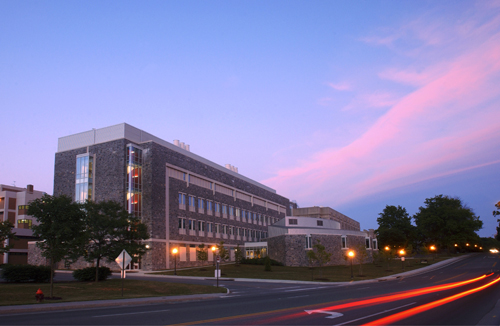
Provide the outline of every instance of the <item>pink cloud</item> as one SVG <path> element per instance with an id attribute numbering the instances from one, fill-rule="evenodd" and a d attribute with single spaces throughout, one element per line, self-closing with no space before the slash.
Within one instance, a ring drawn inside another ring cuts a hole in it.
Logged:
<path id="1" fill-rule="evenodd" d="M 329 86 L 334 89 L 338 91 L 347 91 L 352 89 L 351 84 L 347 82 L 342 82 L 340 83 L 335 83 L 337 84 L 332 83 L 328 83 L 328 87 Z"/>
<path id="2" fill-rule="evenodd" d="M 343 148 L 325 150 L 292 168 L 277 171 L 276 176 L 262 182 L 291 197 L 314 204 L 323 204 L 328 201 L 338 204 L 352 201 L 379 191 L 394 189 L 402 186 L 467 170 L 498 162 L 488 157 L 488 149 L 500 146 L 500 133 L 498 126 L 500 119 L 500 98 L 500 32 L 491 33 L 491 23 L 482 25 L 481 42 L 474 40 L 476 47 L 465 47 L 461 43 L 458 48 L 463 49 L 460 55 L 454 54 L 452 61 L 444 56 L 423 69 L 421 73 L 409 70 L 389 69 L 379 75 L 383 77 L 420 86 L 421 87 L 397 101 L 387 103 L 392 108 L 377 120 L 363 135 Z"/>

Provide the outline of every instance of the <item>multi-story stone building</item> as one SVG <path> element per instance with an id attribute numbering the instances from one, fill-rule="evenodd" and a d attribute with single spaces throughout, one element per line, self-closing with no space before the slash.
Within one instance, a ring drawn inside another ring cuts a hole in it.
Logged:
<path id="1" fill-rule="evenodd" d="M 27 214 L 29 202 L 43 196 L 44 192 L 34 190 L 33 185 L 29 185 L 25 188 L 11 186 L 0 184 L 0 221 L 10 221 L 14 227 L 12 231 L 18 239 L 14 240 L 6 240 L 6 245 L 10 245 L 13 247 L 8 252 L 0 256 L 0 263 L 19 264 L 27 264 L 28 260 L 28 241 L 33 240 L 31 226 L 36 224 L 36 220 Z"/>
<path id="2" fill-rule="evenodd" d="M 57 152 L 55 156 L 54 196 L 64 194 L 82 202 L 88 199 L 96 201 L 114 200 L 123 204 L 130 212 L 141 218 L 148 227 L 151 238 L 147 241 L 150 249 L 140 262 L 140 268 L 147 270 L 169 269 L 174 266 L 172 248 L 178 248 L 177 267 L 197 266 L 202 263 L 196 259 L 196 249 L 201 244 L 211 246 L 224 241 L 224 246 L 230 250 L 231 256 L 234 260 L 234 249 L 246 241 L 259 241 L 268 237 L 267 226 L 276 222 L 291 214 L 289 199 L 279 195 L 272 189 L 242 175 L 231 165 L 221 166 L 191 152 L 188 145 L 176 141 L 170 143 L 122 122 L 116 125 L 59 138 Z M 213 260 L 213 253 L 209 250 L 209 261 Z"/>

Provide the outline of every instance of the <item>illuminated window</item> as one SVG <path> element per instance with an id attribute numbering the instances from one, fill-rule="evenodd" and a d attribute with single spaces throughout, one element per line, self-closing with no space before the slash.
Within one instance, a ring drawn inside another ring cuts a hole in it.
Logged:
<path id="1" fill-rule="evenodd" d="M 31 229 L 32 227 L 32 220 L 30 219 L 20 219 L 16 222 L 18 223 L 18 228 L 25 229 Z"/>
<path id="2" fill-rule="evenodd" d="M 77 156 L 76 163 L 76 168 L 75 191 L 75 201 L 78 202 L 83 203 L 88 200 L 92 200 L 93 198 L 92 194 L 93 184 L 93 156 L 86 154 L 81 156 Z"/>
<path id="3" fill-rule="evenodd" d="M 126 198 L 127 209 L 129 213 L 137 217 L 141 217 L 142 209 L 142 150 L 134 145 L 129 144 L 127 147 L 127 157 L 126 168 L 127 172 L 126 187 L 127 191 Z"/>

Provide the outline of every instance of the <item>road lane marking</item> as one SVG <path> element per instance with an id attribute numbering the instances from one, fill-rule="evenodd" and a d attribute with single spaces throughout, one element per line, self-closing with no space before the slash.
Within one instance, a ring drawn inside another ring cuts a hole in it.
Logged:
<path id="1" fill-rule="evenodd" d="M 294 286 L 292 287 L 287 287 L 277 288 L 273 288 L 273 290 L 278 290 L 287 289 L 300 288 L 303 286 Z"/>
<path id="2" fill-rule="evenodd" d="M 171 311 L 169 310 L 157 310 L 155 311 L 147 311 L 139 312 L 129 313 L 111 314 L 107 315 L 103 315 L 91 316 L 94 317 L 102 317 L 119 316 L 127 315 L 140 314 L 149 313 L 162 312 Z"/>
<path id="3" fill-rule="evenodd" d="M 354 322 L 371 317 L 388 312 L 402 308 L 412 305 L 416 304 L 416 302 L 414 302 L 409 304 L 401 306 L 391 309 L 386 310 L 381 312 L 366 316 L 356 319 L 352 320 L 342 323 L 334 325 L 334 326 L 338 326 L 343 325 Z"/>
<path id="4" fill-rule="evenodd" d="M 220 298 L 231 298 L 240 296 L 242 295 L 231 295 L 227 296 L 220 296 Z"/>
<path id="5" fill-rule="evenodd" d="M 291 299 L 296 298 L 307 297 L 310 295 L 304 295 L 300 296 L 296 296 L 284 298 L 287 299 Z"/>
<path id="6" fill-rule="evenodd" d="M 331 319 L 341 317 L 344 315 L 342 313 L 330 311 L 318 309 L 314 310 L 304 310 L 307 314 L 318 313 L 322 313 L 330 315 L 326 317 L 325 318 Z"/>
<path id="7" fill-rule="evenodd" d="M 498 263 L 496 262 L 495 262 L 492 267 L 496 267 L 494 266 Z"/>
<path id="8" fill-rule="evenodd" d="M 460 274 L 447 279 L 434 282 L 434 284 L 439 284 L 437 283 L 445 282 L 458 277 L 464 275 L 468 273 L 466 272 L 461 274 Z"/>
<path id="9" fill-rule="evenodd" d="M 283 292 L 288 292 L 303 291 L 308 290 L 319 289 L 328 288 L 326 285 L 325 287 L 321 287 L 307 288 L 296 289 L 288 290 L 287 290 Z"/>

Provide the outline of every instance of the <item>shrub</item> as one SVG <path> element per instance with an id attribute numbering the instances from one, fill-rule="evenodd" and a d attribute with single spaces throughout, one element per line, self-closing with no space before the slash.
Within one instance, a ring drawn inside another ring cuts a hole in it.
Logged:
<path id="1" fill-rule="evenodd" d="M 79 269 L 74 271 L 73 273 L 73 277 L 77 280 L 82 282 L 89 281 L 95 281 L 96 269 L 96 267 L 86 267 L 88 268 Z M 99 281 L 103 281 L 107 279 L 112 273 L 109 267 L 99 267 L 99 273 L 98 277 Z"/>
<path id="2" fill-rule="evenodd" d="M 269 257 L 265 257 L 264 259 L 265 263 L 265 267 L 264 271 L 272 271 L 271 266 L 271 259 Z"/>
<path id="3" fill-rule="evenodd" d="M 50 267 L 46 266 L 22 265 L 9 265 L 7 264 L 2 266 L 2 278 L 7 282 L 34 282 L 39 283 L 48 282 L 50 279 Z"/>
<path id="4" fill-rule="evenodd" d="M 271 259 L 266 256 L 266 258 L 259 258 L 247 259 L 243 259 L 241 260 L 241 264 L 260 265 L 265 265 L 265 261 L 267 257 L 268 258 L 272 266 L 283 266 L 283 264 L 275 260 Z"/>

